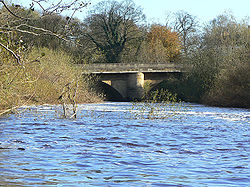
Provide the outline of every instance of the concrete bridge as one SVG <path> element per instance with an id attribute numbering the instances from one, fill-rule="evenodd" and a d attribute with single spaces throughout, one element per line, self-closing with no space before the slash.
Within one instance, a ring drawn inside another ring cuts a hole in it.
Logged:
<path id="1" fill-rule="evenodd" d="M 90 74 L 96 76 L 100 82 L 99 83 L 99 88 L 105 92 L 109 92 L 107 90 L 113 92 L 113 96 L 116 95 L 116 99 L 109 96 L 108 100 L 119 100 L 130 101 L 135 99 L 139 100 L 143 97 L 144 89 L 145 84 L 153 86 L 159 83 L 172 77 L 180 78 L 184 71 L 182 65 L 171 63 L 158 64 L 154 63 L 150 64 L 129 64 L 117 63 L 115 64 L 95 64 L 83 65 L 84 74 Z"/>

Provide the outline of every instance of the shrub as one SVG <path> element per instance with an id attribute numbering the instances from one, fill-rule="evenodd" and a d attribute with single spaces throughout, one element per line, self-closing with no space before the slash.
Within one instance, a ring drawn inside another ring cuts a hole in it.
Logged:
<path id="1" fill-rule="evenodd" d="M 82 78 L 81 72 L 82 71 L 73 66 L 72 58 L 62 51 L 53 51 L 46 48 L 40 49 L 32 49 L 23 62 L 23 66 L 13 64 L 15 63 L 10 59 L 6 60 L 5 58 L 0 67 L 0 80 L 1 84 L 0 91 L 0 110 L 4 111 L 14 107 L 26 104 L 42 104 L 46 103 L 51 104 L 57 104 L 62 103 L 62 97 L 67 91 L 67 98 L 65 98 L 63 102 L 71 104 L 73 96 L 76 103 L 84 103 L 97 101 L 101 100 L 92 92 L 91 92 L 87 82 Z"/>

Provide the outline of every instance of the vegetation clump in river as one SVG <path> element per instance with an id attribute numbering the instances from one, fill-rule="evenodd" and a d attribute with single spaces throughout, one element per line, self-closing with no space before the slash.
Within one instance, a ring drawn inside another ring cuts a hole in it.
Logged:
<path id="1" fill-rule="evenodd" d="M 180 114 L 185 111 L 189 108 L 188 106 L 178 99 L 176 94 L 173 94 L 167 90 L 161 89 L 157 89 L 157 90 L 149 92 L 150 93 L 145 93 L 142 100 L 144 102 L 139 102 L 135 101 L 133 102 L 132 107 L 130 111 L 131 115 L 131 117 L 141 119 L 159 119 L 174 118 L 182 116 L 178 114 Z"/>

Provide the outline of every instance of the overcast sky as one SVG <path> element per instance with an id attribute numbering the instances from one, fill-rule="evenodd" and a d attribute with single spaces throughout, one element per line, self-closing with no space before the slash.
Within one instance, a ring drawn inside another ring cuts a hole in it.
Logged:
<path id="1" fill-rule="evenodd" d="M 192 15 L 196 16 L 202 22 L 206 22 L 211 20 L 225 11 L 231 11 L 236 18 L 241 19 L 245 17 L 250 16 L 250 0 L 134 0 L 135 4 L 142 7 L 146 15 L 149 22 L 155 21 L 156 22 L 164 23 L 164 21 L 167 16 L 168 12 L 175 12 L 179 10 L 184 10 Z M 32 0 L 14 0 L 12 1 L 17 2 L 22 5 L 27 6 Z M 102 0 L 87 0 L 93 3 L 89 8 Z M 77 17 L 81 20 L 84 14 L 77 13 Z M 117 0 L 120 1 L 122 0 Z"/>

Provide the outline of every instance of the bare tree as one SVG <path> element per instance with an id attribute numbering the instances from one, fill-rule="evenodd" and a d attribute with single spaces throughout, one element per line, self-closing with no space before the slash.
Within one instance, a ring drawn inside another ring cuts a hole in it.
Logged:
<path id="1" fill-rule="evenodd" d="M 67 36 L 63 34 L 49 28 L 45 28 L 44 25 L 37 26 L 36 24 L 39 22 L 41 23 L 48 18 L 47 17 L 52 15 L 59 14 L 66 10 L 71 11 L 71 16 L 66 18 L 66 20 L 62 26 L 65 30 L 64 34 L 65 33 L 70 34 L 66 30 L 69 26 L 70 22 L 76 11 L 80 11 L 82 8 L 86 7 L 88 3 L 84 3 L 78 0 L 74 0 L 69 3 L 65 3 L 61 0 L 56 3 L 50 3 L 50 1 L 44 0 L 32 0 L 30 6 L 29 10 L 23 8 L 19 5 L 9 6 L 4 0 L 0 0 L 0 2 L 3 6 L 1 10 L 0 18 L 0 34 L 5 37 L 9 38 L 9 35 L 13 35 L 14 33 L 18 33 L 21 38 L 27 35 L 35 36 L 36 37 L 45 35 L 54 37 L 59 39 L 63 41 L 72 42 Z M 20 58 L 16 52 L 12 50 L 6 39 L 3 41 L 0 36 L 0 46 L 12 54 L 16 59 L 19 65 L 20 63 Z M 39 13 L 34 11 L 35 4 L 39 6 L 42 12 Z M 13 38 L 12 37 L 10 41 L 12 42 Z"/>
<path id="2" fill-rule="evenodd" d="M 41 56 L 35 56 L 35 60 L 26 58 L 26 60 L 22 60 L 20 56 L 28 54 L 20 43 L 25 43 L 22 41 L 26 39 L 26 45 L 31 46 L 32 37 L 37 38 L 41 36 L 47 36 L 59 39 L 61 41 L 72 42 L 76 42 L 70 38 L 71 30 L 70 26 L 72 17 L 76 12 L 87 5 L 83 3 L 79 4 L 80 0 L 72 0 L 71 3 L 65 3 L 61 0 L 55 4 L 47 4 L 49 0 L 33 0 L 30 6 L 30 10 L 19 5 L 9 5 L 4 0 L 0 0 L 0 25 L 0 100 L 3 101 L 1 97 L 6 98 L 4 104 L 0 103 L 0 115 L 4 114 L 30 102 L 31 100 L 35 99 L 35 95 L 39 92 L 35 85 L 43 79 L 42 76 L 43 70 L 38 67 L 35 62 L 40 62 L 40 60 L 44 55 L 42 52 Z M 62 96 L 64 100 L 63 99 L 64 104 L 66 95 L 68 99 L 73 106 L 73 113 L 72 117 L 76 117 L 76 96 L 79 88 L 78 85 L 81 74 L 79 74 L 63 87 L 63 91 L 67 92 L 67 94 Z M 62 16 L 57 16 L 65 10 L 71 10 L 72 15 L 64 20 L 62 21 Z M 51 18 L 60 20 L 62 22 L 52 24 L 47 27 L 44 22 L 46 20 L 50 20 Z M 35 4 L 39 5 L 39 6 L 42 11 L 34 11 Z M 61 24 L 62 31 L 58 32 L 58 27 L 53 27 L 57 24 Z M 35 74 L 32 74 L 31 67 L 36 67 L 39 71 L 34 70 Z M 13 62 L 9 56 L 13 56 L 16 60 L 17 64 Z M 60 73 L 59 78 L 66 71 L 64 70 L 62 74 Z M 53 82 L 53 85 L 58 78 L 58 76 Z M 51 39 L 46 41 L 50 43 Z"/>
<path id="3" fill-rule="evenodd" d="M 174 21 L 172 24 L 173 27 L 176 32 L 178 32 L 182 39 L 184 54 L 187 56 L 189 49 L 192 45 L 192 38 L 193 34 L 197 31 L 198 23 L 197 18 L 188 13 L 182 10 L 175 13 L 174 14 Z"/>
<path id="4" fill-rule="evenodd" d="M 145 18 L 140 7 L 136 7 L 132 0 L 125 0 L 120 3 L 116 1 L 104 1 L 99 3 L 91 13 L 89 17 L 85 20 L 87 29 L 87 31 L 85 35 L 87 39 L 91 41 L 100 52 L 104 55 L 107 62 L 115 63 L 121 61 L 121 55 L 128 42 L 136 40 L 142 37 L 142 33 L 136 24 L 142 24 Z"/>

